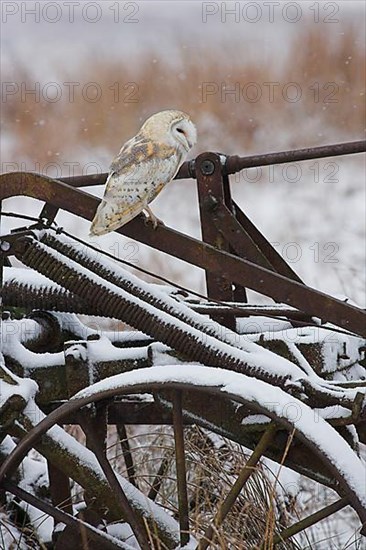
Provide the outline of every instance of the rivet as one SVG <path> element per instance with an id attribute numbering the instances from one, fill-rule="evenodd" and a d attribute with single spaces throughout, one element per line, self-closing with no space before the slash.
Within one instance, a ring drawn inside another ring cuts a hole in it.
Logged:
<path id="1" fill-rule="evenodd" d="M 215 167 L 214 163 L 210 160 L 204 160 L 201 164 L 201 172 L 205 175 L 211 175 L 215 171 Z"/>

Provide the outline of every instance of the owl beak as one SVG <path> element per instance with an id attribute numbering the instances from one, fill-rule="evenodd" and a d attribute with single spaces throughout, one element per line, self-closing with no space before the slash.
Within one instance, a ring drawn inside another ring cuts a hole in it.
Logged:
<path id="1" fill-rule="evenodd" d="M 191 139 L 190 140 L 185 132 L 184 136 L 185 138 L 184 142 L 185 140 L 184 146 L 187 151 L 187 152 L 193 147 L 194 143 Z"/>

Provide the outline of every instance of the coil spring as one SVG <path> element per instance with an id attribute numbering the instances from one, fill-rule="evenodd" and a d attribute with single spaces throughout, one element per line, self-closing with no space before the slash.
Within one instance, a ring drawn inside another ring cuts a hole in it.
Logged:
<path id="1" fill-rule="evenodd" d="M 220 336 L 220 331 L 214 328 L 213 323 L 207 324 L 200 322 L 190 314 L 189 308 L 187 306 L 186 311 L 182 311 L 176 308 L 177 303 L 169 303 L 170 297 L 166 297 L 166 302 L 147 290 L 139 286 L 129 278 L 130 274 L 118 266 L 119 271 L 124 275 L 119 275 L 103 265 L 95 259 L 76 249 L 72 244 L 61 242 L 52 235 L 47 233 L 41 237 L 41 241 L 70 258 L 105 279 L 134 296 L 139 298 L 153 306 L 177 318 L 190 326 L 218 339 L 224 341 Z"/>
<path id="2" fill-rule="evenodd" d="M 23 237 L 14 242 L 14 252 L 17 258 L 26 265 L 45 275 L 71 292 L 87 303 L 92 300 L 93 306 L 102 311 L 109 317 L 117 318 L 175 349 L 189 360 L 240 372 L 272 383 L 275 377 L 264 371 L 258 369 L 219 349 L 214 349 L 199 338 L 177 326 L 172 321 L 160 318 L 159 311 L 154 312 L 145 310 L 142 305 L 136 303 L 132 298 L 124 297 L 94 281 L 88 276 L 69 265 L 59 257 L 55 257 L 45 244 L 40 243 L 31 237 Z M 284 383 L 287 378 L 281 377 L 276 377 L 276 383 L 280 382 Z"/>
<path id="3" fill-rule="evenodd" d="M 1 293 L 4 305 L 8 306 L 51 311 L 55 311 L 79 313 L 93 315 L 97 315 L 96 310 L 92 311 L 92 307 L 88 307 L 79 298 L 63 288 L 59 289 L 45 287 L 35 288 L 29 284 L 11 281 L 4 283 Z"/>
<path id="4" fill-rule="evenodd" d="M 135 283 L 131 278 L 130 274 L 118 265 L 119 272 L 123 275 L 116 273 L 88 254 L 77 249 L 70 243 L 63 242 L 56 238 L 51 234 L 46 232 L 41 236 L 41 241 L 62 254 L 72 259 L 84 267 L 129 293 L 130 294 L 137 297 L 158 309 L 174 317 L 205 334 L 227 344 L 232 345 L 232 343 L 224 336 L 228 334 L 228 329 L 214 322 L 207 323 L 199 320 L 197 314 L 192 312 L 185 305 L 185 312 L 177 308 L 177 303 L 172 303 L 173 299 L 167 296 L 162 299 Z M 258 367 L 252 367 L 247 365 L 244 373 L 258 377 L 281 386 L 290 377 L 276 376 Z M 137 323 L 143 321 L 141 320 L 136 318 Z"/>

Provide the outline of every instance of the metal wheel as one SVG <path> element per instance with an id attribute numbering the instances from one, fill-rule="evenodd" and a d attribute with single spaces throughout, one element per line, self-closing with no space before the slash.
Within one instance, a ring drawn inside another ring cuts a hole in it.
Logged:
<path id="1" fill-rule="evenodd" d="M 82 391 L 69 401 L 48 415 L 26 435 L 4 462 L 0 471 L 1 481 L 6 490 L 43 511 L 67 526 L 56 541 L 56 548 L 79 544 L 84 548 L 128 548 L 132 532 L 140 548 L 174 548 L 189 543 L 200 550 L 210 547 L 243 548 L 243 529 L 233 537 L 233 521 L 240 525 L 240 515 L 245 502 L 245 490 L 262 456 L 271 455 L 273 447 L 283 440 L 282 462 L 286 463 L 298 441 L 307 448 L 310 454 L 314 452 L 314 442 L 292 422 L 278 409 L 256 402 L 253 387 L 246 389 L 248 378 L 240 374 L 198 365 L 182 367 L 180 371 L 175 368 L 155 367 L 122 374 L 102 381 Z M 230 473 L 230 481 L 219 495 L 214 469 L 203 465 L 195 479 L 192 473 L 192 455 L 196 452 L 196 465 L 209 451 L 209 442 L 201 429 L 184 428 L 184 421 L 194 419 L 196 424 L 221 434 L 224 426 L 216 425 L 208 407 L 206 415 L 198 416 L 191 403 L 209 404 L 222 399 L 240 413 L 241 407 L 250 405 L 253 411 L 267 416 L 252 454 Z M 143 450 L 128 438 L 121 418 L 117 425 L 117 437 L 108 450 L 105 443 L 107 423 L 114 423 L 119 399 L 126 394 L 149 394 L 172 411 L 172 429 L 160 437 L 160 443 Z M 249 541 L 249 528 L 245 535 L 251 548 L 265 548 L 269 540 L 283 548 L 297 548 L 284 540 L 351 503 L 364 522 L 365 512 L 357 490 L 344 472 L 338 472 L 324 450 L 317 448 L 317 455 L 330 479 L 335 476 L 334 487 L 342 498 L 295 525 L 284 529 L 276 521 L 273 505 L 269 504 L 268 517 L 263 518 L 263 530 L 258 530 L 258 520 Z M 33 447 L 40 452 L 69 478 L 82 487 L 84 509 L 78 513 L 74 501 L 50 504 L 20 489 L 12 479 L 18 465 Z M 78 420 L 86 436 L 86 447 L 77 442 L 56 424 L 68 424 L 71 418 Z M 350 461 L 349 468 L 358 468 L 356 457 L 348 453 Z M 261 392 L 268 385 L 263 382 L 256 381 Z M 61 448 L 63 453 L 61 462 L 57 451 Z M 346 452 L 346 441 L 340 452 Z M 286 394 L 287 401 L 296 400 Z"/>

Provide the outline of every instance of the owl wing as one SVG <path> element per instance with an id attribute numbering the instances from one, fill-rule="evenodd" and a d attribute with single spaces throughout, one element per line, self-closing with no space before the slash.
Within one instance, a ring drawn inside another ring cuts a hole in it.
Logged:
<path id="1" fill-rule="evenodd" d="M 116 158 L 111 165 L 103 199 L 96 212 L 90 231 L 91 235 L 102 235 L 123 226 L 139 214 L 146 206 L 174 176 L 178 170 L 182 159 L 175 148 L 146 140 L 138 135 L 125 144 Z"/>

